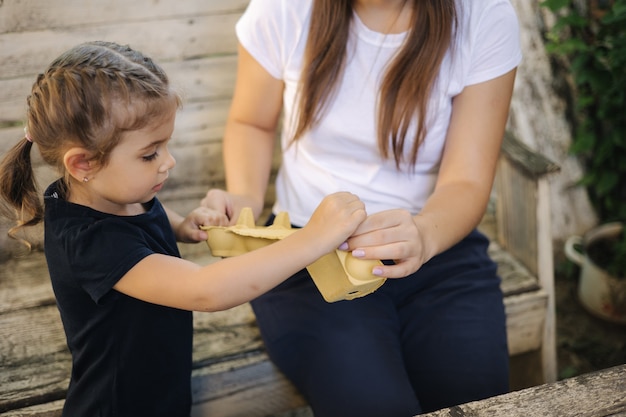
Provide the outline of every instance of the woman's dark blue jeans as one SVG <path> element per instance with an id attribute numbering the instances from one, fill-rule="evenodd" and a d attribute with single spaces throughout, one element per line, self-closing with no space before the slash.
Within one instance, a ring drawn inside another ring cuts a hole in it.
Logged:
<path id="1" fill-rule="evenodd" d="M 508 392 L 508 355 L 503 297 L 495 264 L 487 255 L 488 240 L 476 230 L 454 247 L 432 259 L 412 275 L 401 279 L 390 279 L 374 293 L 354 300 L 326 303 L 305 269 L 268 293 L 254 300 L 252 305 L 271 359 L 296 386 L 309 402 L 316 417 L 394 417 L 406 417 Z"/>

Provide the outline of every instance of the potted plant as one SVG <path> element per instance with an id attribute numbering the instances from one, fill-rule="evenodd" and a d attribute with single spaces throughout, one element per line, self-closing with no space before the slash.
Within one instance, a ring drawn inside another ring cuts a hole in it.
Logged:
<path id="1" fill-rule="evenodd" d="M 570 70 L 571 76 L 573 109 L 571 119 L 574 134 L 571 148 L 571 152 L 581 158 L 585 172 L 579 184 L 586 187 L 600 222 L 600 226 L 586 233 L 584 237 L 574 236 L 567 240 L 564 250 L 569 259 L 581 266 L 581 275 L 579 283 L 579 297 L 583 305 L 591 312 L 605 319 L 626 324 L 626 187 L 626 0 L 590 0 L 586 3 L 578 0 L 546 0 L 543 5 L 556 14 L 556 23 L 549 32 L 547 47 L 553 58 Z"/>
<path id="2" fill-rule="evenodd" d="M 580 276 L 578 286 L 578 296 L 581 303 L 586 310 L 598 317 L 617 323 L 626 324 L 626 256 L 626 242 L 624 238 L 624 224 L 619 222 L 603 223 L 587 232 L 584 237 L 578 236 L 572 236 L 565 242 L 565 255 L 580 267 Z"/>

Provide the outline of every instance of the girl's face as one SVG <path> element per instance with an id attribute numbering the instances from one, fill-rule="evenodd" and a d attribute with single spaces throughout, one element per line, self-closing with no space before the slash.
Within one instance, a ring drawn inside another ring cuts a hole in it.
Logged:
<path id="1" fill-rule="evenodd" d="M 174 129 L 176 111 L 174 107 L 171 112 L 142 129 L 125 132 L 119 144 L 112 150 L 108 163 L 94 173 L 86 185 L 89 190 L 90 198 L 89 206 L 103 212 L 120 215 L 135 215 L 144 212 L 142 204 L 150 201 L 163 186 L 169 175 L 169 171 L 177 164 L 167 147 Z"/>

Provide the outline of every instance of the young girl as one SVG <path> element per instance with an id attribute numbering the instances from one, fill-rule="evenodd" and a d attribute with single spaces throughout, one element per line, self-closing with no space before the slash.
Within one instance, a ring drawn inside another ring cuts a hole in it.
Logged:
<path id="1" fill-rule="evenodd" d="M 352 194 L 341 192 L 325 197 L 306 226 L 281 241 L 257 251 L 202 267 L 181 259 L 175 241 L 199 241 L 207 237 L 197 227 L 202 224 L 226 225 L 228 218 L 206 209 L 197 209 L 185 219 L 165 210 L 156 197 L 176 162 L 167 149 L 180 99 L 170 86 L 165 72 L 150 59 L 126 46 L 103 42 L 88 42 L 66 51 L 38 76 L 28 100 L 28 118 L 25 138 L 11 149 L 0 166 L 0 196 L 16 209 L 20 219 L 11 234 L 45 219 L 45 252 L 54 290 L 72 356 L 73 367 L 63 415 L 68 417 L 85 416 L 135 417 L 140 416 L 189 417 L 191 400 L 192 311 L 211 311 L 227 309 L 253 299 L 343 243 L 366 217 L 363 204 Z M 59 169 L 62 176 L 44 192 L 45 211 L 40 202 L 30 162 L 32 144 L 36 144 L 45 162 Z"/>
<path id="2" fill-rule="evenodd" d="M 240 46 L 236 86 L 223 143 L 225 167 L 229 194 L 211 190 L 203 204 L 225 213 L 236 213 L 243 207 L 252 207 L 258 216 L 262 209 L 279 121 L 281 125 L 282 164 L 276 180 L 275 212 L 287 211 L 295 225 L 306 224 L 321 197 L 339 189 L 353 192 L 366 204 L 368 216 L 347 243 L 356 258 L 394 260 L 374 269 L 374 273 L 390 278 L 377 292 L 359 299 L 329 304 L 322 301 L 305 270 L 251 302 L 271 358 L 305 395 L 316 417 L 411 416 L 508 391 L 508 358 L 504 306 L 495 265 L 486 254 L 488 240 L 475 229 L 487 206 L 517 68 L 521 58 L 518 23 L 509 0 L 251 0 L 236 29 Z"/>

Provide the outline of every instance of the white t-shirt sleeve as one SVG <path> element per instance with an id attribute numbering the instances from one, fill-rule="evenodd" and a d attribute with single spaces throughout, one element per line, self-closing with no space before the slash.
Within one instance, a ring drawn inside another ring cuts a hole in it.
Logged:
<path id="1" fill-rule="evenodd" d="M 473 5 L 472 22 L 468 42 L 472 47 L 470 67 L 465 80 L 465 85 L 472 85 L 492 79 L 502 75 L 517 67 L 521 61 L 522 57 L 520 42 L 519 23 L 514 9 L 508 0 L 500 0 L 488 2 L 477 2 Z M 489 3 L 485 7 L 483 3 Z"/>
<path id="2" fill-rule="evenodd" d="M 281 48 L 283 37 L 283 29 L 280 25 L 281 20 L 281 0 L 251 0 L 246 10 L 237 23 L 235 28 L 237 37 L 240 43 L 253 58 L 275 78 L 282 79 L 282 57 Z"/>
<path id="3" fill-rule="evenodd" d="M 251 0 L 246 10 L 236 24 L 236 33 L 240 43 L 270 75 L 278 79 L 285 80 L 285 72 L 291 58 L 296 52 L 298 45 L 302 48 L 301 37 L 306 37 L 308 30 L 310 8 L 312 4 L 311 0 Z"/>

